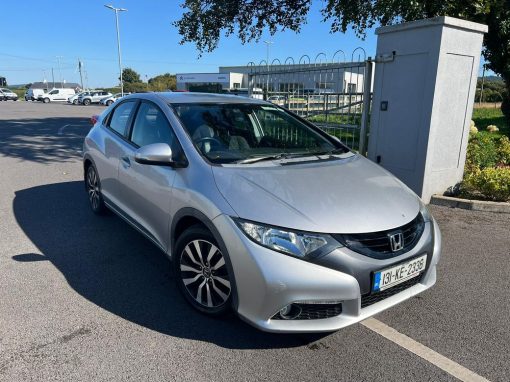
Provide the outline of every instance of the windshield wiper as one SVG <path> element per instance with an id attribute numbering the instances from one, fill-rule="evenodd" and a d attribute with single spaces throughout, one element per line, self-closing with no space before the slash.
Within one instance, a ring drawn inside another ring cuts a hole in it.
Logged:
<path id="1" fill-rule="evenodd" d="M 342 154 L 347 152 L 348 151 L 342 148 L 336 148 L 336 149 L 326 151 L 318 152 L 314 152 L 309 154 L 311 155 L 315 155 L 319 156 L 324 155 L 329 155 Z"/>
<path id="2" fill-rule="evenodd" d="M 285 159 L 291 157 L 291 154 L 284 153 L 281 153 L 277 154 L 263 156 L 249 157 L 245 159 L 237 161 L 236 163 L 239 164 L 246 164 L 255 163 L 261 161 L 272 160 Z"/>
<path id="3" fill-rule="evenodd" d="M 313 152 L 291 153 L 281 153 L 263 156 L 251 156 L 243 160 L 240 160 L 235 163 L 239 164 L 249 164 L 258 162 L 263 161 L 272 160 L 287 159 L 303 157 L 316 157 L 319 155 L 323 155 L 332 154 L 341 149 L 330 150 L 332 151 L 322 152 Z"/>

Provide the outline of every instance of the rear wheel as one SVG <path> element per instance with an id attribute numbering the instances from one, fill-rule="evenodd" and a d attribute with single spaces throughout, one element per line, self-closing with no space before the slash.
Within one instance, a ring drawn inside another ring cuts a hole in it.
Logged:
<path id="1" fill-rule="evenodd" d="M 107 106 L 109 106 L 114 102 L 112 100 L 108 100 L 106 103 Z"/>
<path id="2" fill-rule="evenodd" d="M 88 195 L 89 202 L 92 210 L 95 214 L 103 214 L 106 209 L 103 198 L 101 192 L 100 180 L 94 165 L 90 164 L 86 171 L 86 177 L 85 182 Z"/>
<path id="3" fill-rule="evenodd" d="M 226 256 L 219 248 L 212 234 L 202 226 L 193 226 L 185 231 L 177 240 L 173 262 L 176 275 L 176 280 L 181 291 L 188 302 L 196 309 L 203 313 L 216 316 L 224 314 L 230 310 L 232 297 L 232 278 L 227 267 Z"/>

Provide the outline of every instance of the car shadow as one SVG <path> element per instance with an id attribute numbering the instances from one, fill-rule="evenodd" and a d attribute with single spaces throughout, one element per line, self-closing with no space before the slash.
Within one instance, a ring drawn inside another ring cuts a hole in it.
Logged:
<path id="1" fill-rule="evenodd" d="M 240 349 L 294 347 L 311 344 L 325 335 L 288 335 L 264 333 L 246 324 L 233 314 L 222 319 L 211 318 L 197 312 L 187 304 L 175 285 L 169 260 L 152 244 L 118 217 L 112 214 L 101 217 L 94 215 L 90 210 L 82 181 L 68 182 L 44 185 L 17 191 L 13 203 L 15 218 L 24 232 L 37 247 L 42 254 L 32 253 L 19 254 L 12 257 L 14 261 L 23 262 L 50 261 L 65 277 L 70 286 L 83 297 L 106 310 L 141 326 L 172 336 L 210 342 L 226 348 Z"/>
<path id="2" fill-rule="evenodd" d="M 47 117 L 49 118 L 7 119 L 0 120 L 0 155 L 34 162 L 43 163 L 59 162 L 70 161 L 80 157 L 84 137 L 91 128 L 89 118 L 69 117 Z"/>

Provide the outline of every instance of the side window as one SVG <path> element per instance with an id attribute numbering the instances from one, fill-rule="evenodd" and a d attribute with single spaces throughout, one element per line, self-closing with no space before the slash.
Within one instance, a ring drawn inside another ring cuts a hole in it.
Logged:
<path id="1" fill-rule="evenodd" d="M 115 108 L 109 122 L 109 126 L 111 129 L 124 136 L 126 136 L 127 130 L 127 125 L 131 114 L 136 104 L 137 103 L 133 101 L 125 102 Z"/>
<path id="2" fill-rule="evenodd" d="M 175 153 L 176 147 L 176 139 L 171 127 L 162 111 L 156 106 L 150 103 L 144 102 L 140 106 L 134 124 L 131 137 L 131 141 L 140 147 L 143 146 L 154 143 L 167 143 Z"/>
<path id="3" fill-rule="evenodd" d="M 51 95 L 58 94 L 58 90 L 54 90 L 49 93 Z"/>

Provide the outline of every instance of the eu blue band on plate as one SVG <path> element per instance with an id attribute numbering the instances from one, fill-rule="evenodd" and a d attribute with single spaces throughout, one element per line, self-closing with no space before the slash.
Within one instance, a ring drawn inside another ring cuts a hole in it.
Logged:
<path id="1" fill-rule="evenodd" d="M 379 272 L 375 274 L 375 277 L 373 289 L 375 292 L 375 290 L 379 290 L 381 275 L 381 273 Z"/>

